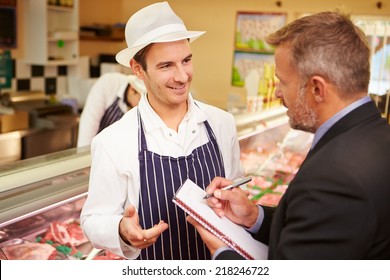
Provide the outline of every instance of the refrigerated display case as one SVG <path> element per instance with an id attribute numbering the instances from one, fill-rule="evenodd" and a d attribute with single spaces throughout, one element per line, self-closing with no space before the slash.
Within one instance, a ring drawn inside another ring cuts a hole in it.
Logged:
<path id="1" fill-rule="evenodd" d="M 288 118 L 285 113 L 286 108 L 278 108 L 273 110 L 268 110 L 261 114 L 237 116 L 239 125 L 241 123 L 242 130 L 238 125 L 241 163 L 244 169 L 245 174 L 253 177 L 252 181 L 246 186 L 250 192 L 250 198 L 256 203 L 262 205 L 276 207 L 286 190 L 289 183 L 294 177 L 307 154 L 313 139 L 313 134 L 293 129 L 288 125 Z"/>
<path id="2" fill-rule="evenodd" d="M 51 229 L 59 230 L 58 234 L 65 238 L 67 233 L 64 228 L 70 226 L 74 233 L 81 233 L 81 229 L 78 224 L 78 219 L 87 194 L 90 164 L 91 160 L 89 148 L 76 148 L 0 166 L 0 246 L 1 250 L 0 259 L 59 259 L 80 258 L 91 249 L 78 247 L 76 252 L 67 251 L 65 247 L 60 248 L 51 246 L 46 234 Z M 80 238 L 73 244 L 80 245 L 88 245 L 87 240 Z M 41 243 L 39 237 L 48 239 Z M 69 237 L 75 239 L 79 238 L 74 235 Z"/>

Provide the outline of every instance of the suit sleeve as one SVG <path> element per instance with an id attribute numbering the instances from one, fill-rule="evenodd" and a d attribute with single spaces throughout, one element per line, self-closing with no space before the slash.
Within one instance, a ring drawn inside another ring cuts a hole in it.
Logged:
<path id="1" fill-rule="evenodd" d="M 372 207 L 356 175 L 353 168 L 347 172 L 343 169 L 345 165 L 335 163 L 329 158 L 316 163 L 316 169 L 311 168 L 307 169 L 289 186 L 289 190 L 285 195 L 285 204 L 283 208 L 278 208 L 274 218 L 278 218 L 277 223 L 272 224 L 270 251 L 270 258 L 279 259 L 353 259 L 366 256 L 368 249 L 371 245 L 369 240 L 373 240 L 375 225 L 377 221 Z"/>
<path id="2" fill-rule="evenodd" d="M 246 260 L 242 256 L 235 251 L 233 250 L 226 250 L 222 252 L 214 259 L 217 260 Z"/>
<path id="3" fill-rule="evenodd" d="M 268 245 L 269 244 L 270 230 L 272 220 L 275 209 L 274 207 L 270 207 L 262 206 L 264 213 L 264 217 L 263 221 L 259 230 L 254 236 L 255 239 L 263 243 Z"/>
<path id="4" fill-rule="evenodd" d="M 268 244 L 269 238 L 269 232 L 272 219 L 275 208 L 262 206 L 264 213 L 264 218 L 259 231 L 255 234 L 253 236 L 255 239 L 265 244 Z M 241 260 L 245 259 L 239 254 L 235 251 L 231 249 L 227 249 L 229 250 L 224 250 L 219 253 L 218 254 L 215 258 L 217 260 Z"/>

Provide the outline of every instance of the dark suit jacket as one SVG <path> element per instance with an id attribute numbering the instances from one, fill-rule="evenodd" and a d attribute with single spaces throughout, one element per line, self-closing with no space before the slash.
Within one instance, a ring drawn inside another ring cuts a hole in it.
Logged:
<path id="1" fill-rule="evenodd" d="M 269 245 L 269 259 L 390 259 L 390 126 L 380 115 L 374 103 L 370 102 L 359 107 L 338 121 L 321 139 L 309 154 L 275 210 L 264 206 L 265 218 L 260 230 L 255 237 L 259 240 Z M 226 259 L 239 258 L 238 254 L 230 251 L 220 254 L 216 259 Z"/>

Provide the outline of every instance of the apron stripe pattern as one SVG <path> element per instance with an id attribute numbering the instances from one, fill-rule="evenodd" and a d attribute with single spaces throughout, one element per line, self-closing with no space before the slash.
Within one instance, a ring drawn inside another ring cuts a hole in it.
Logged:
<path id="1" fill-rule="evenodd" d="M 163 156 L 152 152 L 147 149 L 147 145 L 141 117 L 138 111 L 138 118 L 140 177 L 141 184 L 140 189 L 140 200 L 138 212 L 140 220 L 140 224 L 143 229 L 150 228 L 161 220 L 163 220 L 169 224 L 169 228 L 160 236 L 155 244 L 141 251 L 139 258 L 149 260 L 153 259 L 160 260 L 181 259 L 186 260 L 190 259 L 199 260 L 211 258 L 209 251 L 196 231 L 191 224 L 186 223 L 186 214 L 173 203 L 172 199 L 177 190 L 188 178 L 194 181 L 196 184 L 205 189 L 215 176 L 225 176 L 222 157 L 214 134 L 208 122 L 204 122 L 209 141 L 205 144 L 197 148 L 189 155 L 176 158 L 168 156 Z"/>
<path id="2" fill-rule="evenodd" d="M 99 128 L 98 133 L 102 131 L 102 130 L 110 125 L 115 122 L 122 118 L 124 114 L 122 110 L 120 108 L 118 104 L 120 100 L 118 96 L 113 103 L 108 107 L 103 116 L 101 120 Z"/>

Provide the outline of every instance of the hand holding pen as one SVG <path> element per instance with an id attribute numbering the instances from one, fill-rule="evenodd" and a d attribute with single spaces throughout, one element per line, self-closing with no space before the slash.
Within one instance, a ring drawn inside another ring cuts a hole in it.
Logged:
<path id="1" fill-rule="evenodd" d="M 222 190 L 229 190 L 236 187 L 240 186 L 251 181 L 253 179 L 250 177 L 246 177 L 241 179 L 235 181 L 235 182 L 230 185 L 227 186 L 223 188 L 220 189 Z M 202 199 L 206 199 L 214 196 L 212 195 L 214 194 L 208 194 Z"/>
<path id="2" fill-rule="evenodd" d="M 215 177 L 209 185 L 208 188 L 212 194 L 207 194 L 204 198 L 214 197 L 215 190 L 224 190 L 228 189 L 232 191 L 216 193 L 218 199 L 208 199 L 207 203 L 220 218 L 224 216 L 235 223 L 250 228 L 256 223 L 259 213 L 258 205 L 248 198 L 249 193 L 248 190 L 235 189 L 240 186 L 251 181 L 251 177 L 246 177 L 242 179 L 234 180 L 232 184 L 228 179 L 220 177 Z"/>

